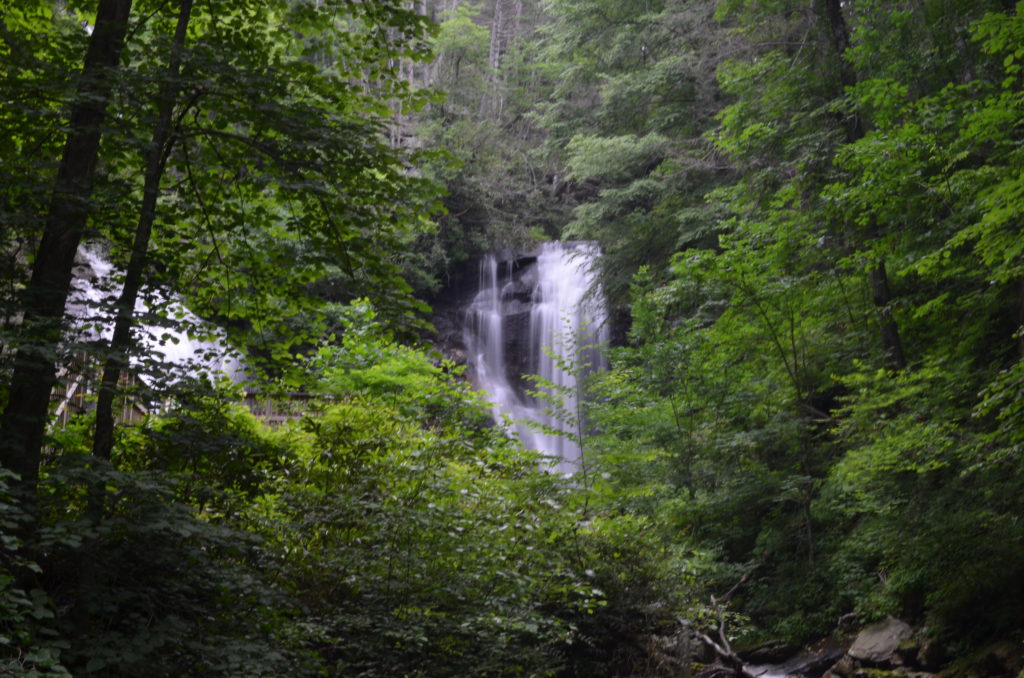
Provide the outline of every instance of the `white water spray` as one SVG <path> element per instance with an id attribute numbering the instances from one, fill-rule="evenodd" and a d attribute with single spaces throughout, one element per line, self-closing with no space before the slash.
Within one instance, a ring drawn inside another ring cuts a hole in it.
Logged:
<path id="1" fill-rule="evenodd" d="M 487 393 L 497 419 L 507 416 L 523 444 L 551 457 L 551 467 L 566 474 L 580 470 L 580 448 L 577 441 L 583 426 L 578 378 L 599 365 L 600 354 L 596 348 L 607 342 L 607 332 L 604 302 L 594 278 L 591 265 L 598 254 L 596 247 L 587 243 L 546 243 L 537 255 L 536 276 L 530 295 L 527 343 L 527 370 L 541 379 L 539 384 L 528 388 L 543 394 L 536 398 L 515 387 L 510 379 L 506 347 L 515 329 L 506 321 L 511 316 L 526 312 L 521 301 L 514 298 L 516 284 L 512 280 L 512 265 L 503 266 L 491 255 L 481 263 L 479 292 L 468 309 L 465 327 L 465 341 L 478 386 Z"/>
<path id="2" fill-rule="evenodd" d="M 228 352 L 226 341 L 221 334 L 193 314 L 179 302 L 167 299 L 162 293 L 150 292 L 176 321 L 173 325 L 158 327 L 136 322 L 132 331 L 150 355 L 158 357 L 166 363 L 191 372 L 215 376 L 225 373 L 235 377 L 242 373 L 237 358 Z M 79 264 L 76 268 L 66 308 L 67 315 L 78 322 L 70 329 L 70 338 L 77 342 L 109 341 L 113 333 L 113 307 L 121 286 L 113 266 L 96 246 L 84 245 L 78 251 Z M 144 316 L 150 311 L 141 298 L 136 304 L 136 315 Z M 205 337 L 196 336 L 201 328 Z"/>

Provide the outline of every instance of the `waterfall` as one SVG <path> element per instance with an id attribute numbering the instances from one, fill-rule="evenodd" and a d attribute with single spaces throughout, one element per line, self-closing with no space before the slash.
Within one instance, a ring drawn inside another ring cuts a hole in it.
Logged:
<path id="1" fill-rule="evenodd" d="M 551 458 L 552 468 L 566 474 L 579 470 L 581 451 L 574 437 L 582 427 L 577 377 L 598 366 L 601 356 L 596 347 L 606 343 L 607 333 L 604 303 L 592 271 L 593 260 L 598 256 L 597 248 L 589 243 L 546 243 L 536 255 L 502 263 L 492 254 L 481 261 L 479 291 L 467 310 L 464 333 L 470 367 L 477 386 L 488 394 L 496 420 L 508 416 L 512 428 L 523 444 Z M 523 372 L 539 377 L 542 384 L 523 384 Z M 540 397 L 531 396 L 527 390 L 545 393 Z M 553 433 L 544 428 L 569 434 Z"/>
<path id="2" fill-rule="evenodd" d="M 159 290 L 144 290 L 151 300 L 163 307 L 174 320 L 163 325 L 147 324 L 143 319 L 150 314 L 150 309 L 141 297 L 136 304 L 136 321 L 132 331 L 147 352 L 165 363 L 185 371 L 210 375 L 226 373 L 236 378 L 241 374 L 241 367 L 236 357 L 231 355 L 222 333 L 192 314 L 183 304 Z M 66 314 L 75 321 L 69 331 L 69 339 L 74 342 L 85 343 L 110 340 L 113 333 L 113 304 L 120 292 L 118 273 L 97 245 L 86 244 L 79 247 L 70 292 L 66 306 Z M 132 362 L 138 367 L 138 360 L 133 357 Z"/>

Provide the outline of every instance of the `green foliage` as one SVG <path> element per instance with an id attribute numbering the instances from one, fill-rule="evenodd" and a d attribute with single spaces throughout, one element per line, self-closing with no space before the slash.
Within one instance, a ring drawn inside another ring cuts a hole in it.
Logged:
<path id="1" fill-rule="evenodd" d="M 677 642 L 686 635 L 679 619 L 696 617 L 706 610 L 699 600 L 708 567 L 706 554 L 678 535 L 674 517 L 667 508 L 673 492 L 665 477 L 664 450 L 624 447 L 611 431 L 640 435 L 636 423 L 651 421 L 653 406 L 642 397 L 629 397 L 639 390 L 598 369 L 596 347 L 580 343 L 583 332 L 572 335 L 569 321 L 556 340 L 561 353 L 546 348 L 557 372 L 573 378 L 570 386 L 532 375 L 525 377 L 535 388 L 529 392 L 543 407 L 549 423 L 527 422 L 547 436 L 563 436 L 580 450 L 571 481 L 576 491 L 566 494 L 561 511 L 573 519 L 571 548 L 574 564 L 583 571 L 600 605 L 568 617 L 574 633 L 566 650 L 569 661 L 561 676 L 628 675 L 649 670 L 652 662 L 663 663 L 652 650 L 623 642 L 623 638 L 646 638 L 653 642 Z M 679 667 L 668 661 L 663 670 L 667 676 Z"/>
<path id="2" fill-rule="evenodd" d="M 615 496 L 635 510 L 658 517 L 718 558 L 709 575 L 724 589 L 739 580 L 735 601 L 765 633 L 801 640 L 828 631 L 836 616 L 853 609 L 868 619 L 896 613 L 950 632 L 970 616 L 976 637 L 1017 628 L 1010 609 L 1019 604 L 1018 500 L 1021 475 L 1007 466 L 1019 453 L 1019 427 L 1015 426 L 1020 380 L 1018 243 L 1005 228 L 1018 222 L 1019 167 L 1018 12 L 949 1 L 900 5 L 819 3 L 807 12 L 790 3 L 722 3 L 718 10 L 747 51 L 719 69 L 719 83 L 730 98 L 709 138 L 737 169 L 737 182 L 711 192 L 706 209 L 726 216 L 713 249 L 677 254 L 667 279 L 654 267 L 640 270 L 632 285 L 630 345 L 616 350 L 595 413 L 595 449 L 611 465 Z M 651 187 L 631 179 L 628 187 L 603 188 L 600 207 L 579 208 L 576 223 L 638 224 L 649 223 Z M 893 331 L 899 333 L 911 365 L 895 372 L 886 356 Z M 602 146 L 575 142 L 596 162 Z M 990 602 L 998 586 L 1007 592 L 997 605 Z M 970 573 L 952 581 L 949 570 Z M 955 54 L 943 46 L 964 44 Z"/>
<path id="3" fill-rule="evenodd" d="M 82 675 L 98 672 L 108 676 L 151 675 L 157 676 L 264 675 L 285 669 L 285 658 L 275 647 L 268 611 L 274 606 L 285 610 L 286 601 L 276 597 L 266 581 L 248 565 L 258 550 L 257 540 L 224 524 L 199 518 L 195 510 L 174 500 L 181 493 L 176 481 L 159 472 L 121 473 L 104 464 L 86 468 L 83 455 L 67 454 L 48 470 L 41 484 L 42 521 L 28 546 L 41 564 L 34 571 L 38 588 L 29 592 L 36 610 L 30 614 L 40 622 L 9 620 L 24 652 L 20 661 L 40 664 L 40 675 Z M 106 513 L 100 526 L 90 522 L 85 515 L 87 486 L 100 481 L 108 488 Z M 42 628 L 34 647 L 23 645 L 34 628 Z M 82 593 L 83 577 L 90 577 L 89 596 Z"/>
<path id="4" fill-rule="evenodd" d="M 0 197 L 0 217 L 5 225 L 0 234 L 0 339 L 5 346 L 12 345 L 10 322 L 20 316 L 18 293 L 29 277 L 26 259 L 42 226 L 41 219 L 49 199 L 50 184 L 63 141 L 65 105 L 73 91 L 72 69 L 80 63 L 87 37 L 71 12 L 45 0 L 28 2 L 4 2 L 0 34 L 0 89 L 4 102 L 0 117 L 0 175 L 5 178 Z M 0 358 L 6 362 L 11 356 L 6 350 Z"/>
<path id="5" fill-rule="evenodd" d="M 313 456 L 300 459 L 289 480 L 256 506 L 256 517 L 284 559 L 278 564 L 280 580 L 287 582 L 303 606 L 303 631 L 321 650 L 324 661 L 349 675 L 520 675 L 526 671 L 548 676 L 560 662 L 554 649 L 568 632 L 561 620 L 544 612 L 545 605 L 585 605 L 588 599 L 551 545 L 564 538 L 561 517 L 554 511 L 560 490 L 531 467 L 534 461 L 502 448 L 498 438 L 481 432 L 475 441 L 445 430 L 423 430 L 384 403 L 354 400 L 327 408 L 322 419 L 310 422 L 308 444 Z"/>
<path id="6" fill-rule="evenodd" d="M 28 517 L 12 499 L 8 483 L 12 474 L 4 470 L 0 474 L 0 531 L 2 535 L 2 559 L 0 563 L 0 628 L 0 670 L 7 674 L 51 678 L 66 677 L 71 675 L 61 661 L 61 652 L 69 646 L 57 630 L 53 601 L 45 590 L 30 583 L 30 578 L 43 571 L 18 534 L 23 533 Z"/>
<path id="7" fill-rule="evenodd" d="M 562 231 L 563 237 L 599 241 L 604 252 L 600 264 L 603 287 L 613 306 L 625 307 L 632 274 L 643 264 L 662 273 L 673 253 L 714 238 L 719 214 L 701 208 L 704 194 L 722 180 L 700 136 L 711 124 L 715 109 L 712 76 L 715 58 L 701 59 L 700 54 L 714 55 L 711 43 L 720 36 L 709 22 L 709 3 L 621 3 L 567 1 L 550 3 L 551 27 L 543 44 L 547 56 L 561 65 L 560 81 L 551 99 L 540 107 L 538 119 L 548 134 L 547 152 L 565 165 L 567 179 L 575 184 L 577 204 Z"/>
<path id="8" fill-rule="evenodd" d="M 447 213 L 437 218 L 437 230 L 413 243 L 411 259 L 434 279 L 417 288 L 428 296 L 438 293 L 438 281 L 455 281 L 468 259 L 494 249 L 527 250 L 556 233 L 564 208 L 554 189 L 548 163 L 534 152 L 542 137 L 531 115 L 536 102 L 550 87 L 555 75 L 539 53 L 533 34 L 544 8 L 539 0 L 523 0 L 503 12 L 493 3 L 443 5 L 445 9 L 435 8 L 440 25 L 433 42 L 435 60 L 414 76 L 445 92 L 408 123 L 419 144 L 445 150 L 445 156 L 422 165 L 423 173 L 448 188 L 444 202 Z"/>
<path id="9" fill-rule="evenodd" d="M 445 106 L 461 107 L 464 114 L 477 105 L 477 93 L 485 86 L 488 67 L 487 58 L 489 35 L 487 28 L 475 22 L 481 8 L 464 5 L 457 7 L 441 21 L 434 44 L 437 65 L 447 71 L 438 76 L 441 82 L 455 84 L 459 87 L 448 88 Z"/>
<path id="10" fill-rule="evenodd" d="M 838 548 L 831 567 L 842 570 L 842 584 L 860 611 L 870 617 L 908 610 L 928 610 L 936 624 L 954 626 L 963 614 L 975 614 L 980 604 L 988 610 L 974 630 L 980 636 L 1012 621 L 1011 607 L 1019 605 L 1019 592 L 1014 582 L 1020 567 L 1016 521 L 1011 518 L 1019 481 L 999 460 L 992 466 L 977 466 L 979 447 L 994 440 L 958 401 L 966 396 L 961 382 L 969 377 L 963 370 L 944 365 L 924 367 L 907 375 L 855 372 L 845 379 L 851 390 L 836 432 L 847 451 L 832 470 L 816 509 L 824 517 L 843 520 L 851 534 Z M 950 580 L 950 568 L 969 575 Z M 994 590 L 1003 590 L 998 601 L 990 599 Z"/>
<path id="11" fill-rule="evenodd" d="M 140 427 L 120 427 L 110 463 L 90 458 L 91 416 L 50 434 L 35 516 L 28 516 L 0 480 L 0 671 L 14 675 L 295 676 L 606 676 L 638 673 L 651 662 L 634 640 L 679 633 L 678 617 L 717 624 L 705 600 L 729 592 L 731 630 L 748 638 L 815 638 L 852 610 L 866 620 L 893 614 L 972 641 L 1019 631 L 1024 582 L 1022 448 L 1022 74 L 1024 5 L 958 0 L 883 2 L 523 0 L 514 22 L 501 24 L 494 4 L 457 7 L 435 29 L 401 2 L 197 3 L 176 95 L 175 122 L 147 273 L 150 313 L 174 329 L 190 323 L 168 315 L 166 289 L 218 322 L 280 381 L 258 384 L 267 396 L 302 391 L 302 420 L 269 430 L 242 408 L 234 387 L 173 379 L 154 363 L 148 389 L 175 396 Z M 548 403 L 585 451 L 583 474 L 568 479 L 540 471 L 540 459 L 510 442 L 452 364 L 404 343 L 424 309 L 411 293 L 433 294 L 439 277 L 485 248 L 524 248 L 555 234 L 600 241 L 607 292 L 633 319 L 606 372 L 574 394 L 548 385 Z M 0 29 L 0 184 L 0 326 L 6 375 L 32 249 L 36 246 L 87 40 L 79 4 L 29 1 L 6 7 Z M 176 7 L 140 1 L 103 142 L 89 231 L 123 267 L 140 194 L 139 158 L 155 122 Z M 905 365 L 892 364 L 892 333 L 905 349 Z M 38 349 L 55 360 L 71 352 L 63 345 Z"/>
<path id="12" fill-rule="evenodd" d="M 430 363 L 424 354 L 394 343 L 364 303 L 349 310 L 342 346 L 322 350 L 313 364 L 313 381 L 324 396 L 342 399 L 292 433 L 289 444 L 297 456 L 274 488 L 253 504 L 247 519 L 283 557 L 275 567 L 304 610 L 299 626 L 325 663 L 350 675 L 552 675 L 565 662 L 564 647 L 582 638 L 574 620 L 597 608 L 603 597 L 581 570 L 573 540 L 575 515 L 565 510 L 574 493 L 561 479 L 543 472 L 535 455 L 516 448 L 489 422 L 479 396 Z"/>
<path id="13" fill-rule="evenodd" d="M 209 516 L 224 517 L 262 492 L 265 484 L 283 470 L 288 453 L 285 446 L 268 437 L 257 419 L 243 406 L 238 404 L 239 393 L 237 388 L 216 389 L 207 384 L 189 382 L 180 395 L 173 410 L 139 431 L 124 431 L 116 460 L 121 468 L 159 472 L 175 479 L 177 500 L 192 506 Z"/>
<path id="14" fill-rule="evenodd" d="M 623 136 L 606 138 L 598 137 L 574 137 L 567 146 L 569 177 L 578 180 L 605 178 L 613 181 L 627 179 L 638 174 L 644 174 L 647 168 L 659 165 L 663 158 L 668 140 L 660 135 L 654 134 L 638 138 Z"/>
<path id="15" fill-rule="evenodd" d="M 520 448 L 490 421 L 487 408 L 450 365 L 436 366 L 426 354 L 396 342 L 364 300 L 342 311 L 343 342 L 322 349 L 308 361 L 302 386 L 314 392 L 303 420 L 270 431 L 237 405 L 237 387 L 183 383 L 177 402 L 139 427 L 120 431 L 111 465 L 88 456 L 88 419 L 54 437 L 59 453 L 46 468 L 41 486 L 42 519 L 30 552 L 41 555 L 39 568 L 20 555 L 18 541 L 7 539 L 5 568 L 25 568 L 39 577 L 39 588 L 27 590 L 10 578 L 0 579 L 0 599 L 9 611 L 4 632 L 13 656 L 42 675 L 72 675 L 237 676 L 273 675 L 434 676 L 605 675 L 643 660 L 616 640 L 617 634 L 672 630 L 674 615 L 686 607 L 693 573 L 686 555 L 667 549 L 647 520 L 617 515 L 609 498 L 597 516 L 586 509 L 589 495 L 601 493 L 544 470 L 537 455 Z M 92 519 L 94 487 L 106 487 L 101 521 Z"/>
<path id="16" fill-rule="evenodd" d="M 363 299 L 344 309 L 341 318 L 343 330 L 340 346 L 325 346 L 309 359 L 309 368 L 321 379 L 311 387 L 316 391 L 343 394 L 359 394 L 383 400 L 391 398 L 402 400 L 410 393 L 420 393 L 423 397 L 417 404 L 423 404 L 432 399 L 431 391 L 445 383 L 442 369 L 435 366 L 425 354 L 395 341 L 391 332 L 380 323 L 372 306 L 368 300 Z"/>
<path id="17" fill-rule="evenodd" d="M 407 91 L 387 62 L 400 54 L 410 58 L 424 48 L 425 20 L 392 6 L 379 13 L 350 7 L 351 17 L 336 17 L 335 8 L 300 5 L 294 11 L 306 28 L 303 38 L 274 28 L 277 14 L 293 11 L 283 5 L 237 25 L 221 18 L 195 38 L 188 67 L 193 76 L 206 84 L 185 122 L 183 138 L 170 162 L 175 171 L 188 179 L 181 196 L 167 200 L 167 240 L 159 245 L 173 250 L 187 244 L 197 255 L 167 271 L 168 277 L 201 280 L 210 275 L 210 285 L 183 290 L 199 312 L 223 318 L 232 327 L 244 327 L 258 353 L 276 360 L 322 331 L 317 322 L 287 323 L 287 319 L 317 309 L 309 289 L 344 288 L 332 302 L 370 293 L 399 328 L 415 326 L 414 312 L 421 311 L 396 267 L 396 256 L 409 232 L 423 226 L 422 209 L 433 198 L 431 185 L 404 170 L 414 157 L 389 145 L 381 133 L 392 108 L 383 105 L 383 97 L 395 97 L 395 106 L 418 106 L 416 95 Z M 394 27 L 405 40 L 389 41 L 373 30 L 377 23 Z M 365 88 L 339 87 L 336 81 L 366 76 L 374 84 Z M 184 232 L 175 225 L 191 219 L 200 228 Z M 312 48 L 321 65 L 310 62 L 307 53 Z M 260 102 L 249 102 L 252 91 L 261 93 Z M 213 258 L 221 265 L 211 269 L 203 264 Z"/>

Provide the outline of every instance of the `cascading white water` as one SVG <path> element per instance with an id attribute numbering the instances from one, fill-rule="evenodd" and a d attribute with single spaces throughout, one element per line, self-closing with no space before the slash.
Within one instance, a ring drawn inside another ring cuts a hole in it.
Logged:
<path id="1" fill-rule="evenodd" d="M 512 341 L 510 333 L 523 330 L 506 321 L 511 317 L 525 313 L 523 302 L 515 298 L 516 284 L 512 281 L 512 266 L 502 267 L 494 256 L 489 256 L 481 263 L 479 291 L 467 311 L 465 341 L 477 384 L 489 396 L 497 419 L 507 416 L 523 444 L 552 458 L 552 467 L 563 473 L 572 473 L 580 469 L 580 449 L 576 439 L 582 428 L 578 377 L 597 366 L 601 354 L 594 348 L 607 342 L 607 326 L 603 300 L 594 279 L 592 264 L 598 253 L 596 247 L 588 243 L 548 243 L 542 246 L 536 261 L 535 281 L 530 293 L 528 341 Z M 543 395 L 534 397 L 515 387 L 510 379 L 506 343 L 526 345 L 528 353 L 527 370 L 541 379 L 532 389 Z"/>
<path id="2" fill-rule="evenodd" d="M 159 327 L 136 323 L 134 333 L 150 354 L 160 357 L 164 362 L 198 373 L 213 375 L 225 373 L 237 378 L 242 372 L 236 358 L 228 352 L 226 342 L 215 329 L 204 323 L 180 303 L 173 301 L 168 302 L 166 296 L 150 291 L 176 319 L 176 324 L 188 329 L 181 329 L 175 326 Z M 120 291 L 113 266 L 96 246 L 84 245 L 78 249 L 79 264 L 76 268 L 66 308 L 67 315 L 79 321 L 70 330 L 72 340 L 80 342 L 93 342 L 101 339 L 109 340 L 113 332 L 113 303 Z M 136 314 L 146 314 L 149 310 L 141 298 L 136 305 Z M 198 338 L 192 334 L 202 327 L 211 338 Z"/>

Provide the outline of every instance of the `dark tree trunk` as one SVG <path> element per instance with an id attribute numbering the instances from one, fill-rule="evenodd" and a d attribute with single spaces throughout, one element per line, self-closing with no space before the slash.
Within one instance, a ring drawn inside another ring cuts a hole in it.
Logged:
<path id="1" fill-rule="evenodd" d="M 44 231 L 34 260 L 30 282 L 23 294 L 24 317 L 10 385 L 9 397 L 0 425 L 0 463 L 21 476 L 20 488 L 26 500 L 30 500 L 37 485 L 41 450 L 46 425 L 52 389 L 56 380 L 56 359 L 61 339 L 61 326 L 70 285 L 74 260 L 89 213 L 89 203 L 98 160 L 101 133 L 114 80 L 111 73 L 118 65 L 125 40 L 132 0 L 100 0 L 94 29 L 90 38 L 75 102 L 69 118 L 69 131 L 54 186 Z"/>
<path id="2" fill-rule="evenodd" d="M 119 380 L 128 366 L 134 311 L 141 287 L 148 249 L 155 217 L 160 185 L 170 147 L 172 119 L 179 87 L 178 80 L 193 0 L 182 0 L 165 80 L 161 84 L 158 96 L 158 118 L 145 160 L 143 195 L 129 263 L 126 269 L 124 285 L 116 304 L 116 317 L 110 355 L 105 363 L 98 395 L 93 450 L 93 455 L 108 460 L 112 449 L 114 425 L 113 406 Z"/>
<path id="3" fill-rule="evenodd" d="M 143 194 L 131 253 L 122 290 L 115 304 L 115 324 L 109 355 L 104 364 L 97 400 L 95 429 L 93 440 L 93 455 L 98 458 L 110 459 L 115 425 L 113 407 L 121 374 L 128 368 L 135 307 L 141 288 L 149 243 L 155 218 L 160 185 L 171 143 L 172 120 L 179 86 L 178 78 L 193 4 L 193 0 L 181 0 L 178 20 L 171 47 L 166 75 L 157 94 L 158 110 L 157 120 L 145 157 Z M 78 597 L 73 612 L 76 634 L 82 638 L 90 632 L 92 620 L 91 613 L 97 593 L 94 543 L 86 543 L 81 554 L 78 571 Z M 101 481 L 90 485 L 86 515 L 95 526 L 102 521 L 105 501 L 105 486 Z"/>
<path id="4" fill-rule="evenodd" d="M 879 261 L 870 269 L 869 276 L 873 301 L 878 311 L 882 344 L 892 368 L 903 371 L 907 366 L 897 323 L 893 320 L 892 309 L 892 300 L 885 268 L 884 262 Z"/>
<path id="5" fill-rule="evenodd" d="M 884 260 L 877 260 L 869 271 L 869 283 L 873 299 L 878 311 L 882 346 L 892 367 L 899 370 L 906 369 L 906 361 L 898 326 L 892 314 L 891 294 Z M 830 28 L 833 46 L 836 52 L 839 65 L 841 83 L 844 89 L 856 84 L 857 78 L 850 64 L 845 59 L 843 55 L 850 45 L 849 30 L 843 14 L 842 0 L 823 0 L 824 11 Z M 863 122 L 859 115 L 851 114 L 844 122 L 846 142 L 853 143 L 864 137 L 865 132 Z M 869 237 L 878 237 L 878 226 L 875 224 Z"/>
<path id="6" fill-rule="evenodd" d="M 1016 311 L 1014 315 L 1014 319 L 1016 326 L 1018 345 L 1018 354 L 1021 359 L 1024 359 L 1024 277 L 1018 281 L 1017 300 Z"/>

